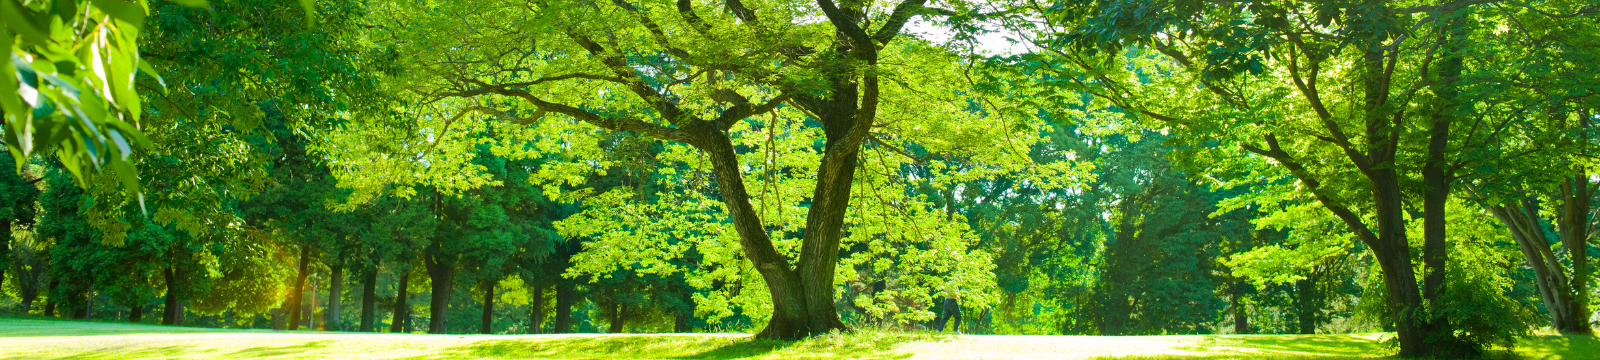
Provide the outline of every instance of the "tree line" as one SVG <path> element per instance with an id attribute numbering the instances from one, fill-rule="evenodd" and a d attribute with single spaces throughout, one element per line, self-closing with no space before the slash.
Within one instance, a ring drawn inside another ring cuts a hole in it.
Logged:
<path id="1" fill-rule="evenodd" d="M 1289 333 L 1394 330 L 1401 356 L 1467 356 L 1507 345 L 1539 325 L 1577 334 L 1592 332 L 1595 84 L 1597 6 L 1581 1 L 1095 1 L 682 1 L 663 3 L 476 0 L 446 3 L 325 1 L 296 4 L 268 2 L 20 2 L 1 35 L 14 51 L 5 85 L 23 89 L 3 101 L 14 172 L 3 180 L 8 264 L 1 286 L 21 313 L 144 321 L 144 311 L 159 308 L 165 324 L 376 331 L 483 332 L 655 331 L 752 331 L 762 338 L 790 339 L 860 327 L 928 328 L 952 298 L 972 317 L 967 332 L 1068 334 Z M 982 50 L 995 35 L 1012 44 L 1004 53 Z"/>

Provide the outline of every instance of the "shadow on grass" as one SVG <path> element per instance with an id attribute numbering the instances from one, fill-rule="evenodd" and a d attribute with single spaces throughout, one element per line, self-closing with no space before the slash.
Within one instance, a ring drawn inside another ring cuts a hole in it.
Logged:
<path id="1" fill-rule="evenodd" d="M 869 359 L 903 359 L 912 355 L 892 352 L 896 344 L 914 339 L 907 336 L 837 335 L 823 336 L 796 342 L 757 340 L 746 337 L 716 337 L 660 335 L 640 335 L 636 336 L 569 337 L 550 339 L 518 339 L 482 341 L 413 359 L 480 358 L 550 358 L 573 359 L 667 359 L 702 360 L 768 358 L 797 359 L 825 359 L 846 358 Z"/>
<path id="2" fill-rule="evenodd" d="M 57 318 L 4 316 L 0 318 L 0 337 L 80 336 L 192 333 L 227 331 L 220 329 L 169 326 L 106 321 L 57 319 Z"/>

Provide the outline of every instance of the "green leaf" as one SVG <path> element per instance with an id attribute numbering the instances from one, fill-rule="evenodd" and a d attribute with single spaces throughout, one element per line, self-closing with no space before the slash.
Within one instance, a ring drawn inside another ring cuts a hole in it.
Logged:
<path id="1" fill-rule="evenodd" d="M 131 26 L 128 31 L 135 31 L 142 28 L 147 13 L 141 4 L 119 0 L 91 0 L 91 4 L 102 11 L 116 19 L 124 22 Z"/>
<path id="2" fill-rule="evenodd" d="M 183 6 L 198 8 L 209 8 L 210 6 L 207 0 L 168 0 Z"/>

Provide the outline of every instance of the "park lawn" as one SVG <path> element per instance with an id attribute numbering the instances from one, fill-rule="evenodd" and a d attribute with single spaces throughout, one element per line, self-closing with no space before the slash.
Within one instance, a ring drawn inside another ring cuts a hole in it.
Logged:
<path id="1" fill-rule="evenodd" d="M 1379 358 L 1389 353 L 1380 343 L 1380 334 L 1312 335 L 1139 336 L 1021 336 L 991 335 L 940 336 L 868 331 L 845 335 L 821 336 L 798 342 L 752 341 L 747 334 L 551 335 L 444 335 L 348 333 L 303 331 L 233 330 L 36 319 L 0 318 L 0 359 L 289 358 L 400 359 L 515 358 L 556 359 L 1056 359 L 1346 359 Z M 1502 359 L 1600 359 L 1600 343 L 1593 337 L 1539 335 L 1522 341 L 1514 352 L 1496 351 L 1491 356 Z"/>

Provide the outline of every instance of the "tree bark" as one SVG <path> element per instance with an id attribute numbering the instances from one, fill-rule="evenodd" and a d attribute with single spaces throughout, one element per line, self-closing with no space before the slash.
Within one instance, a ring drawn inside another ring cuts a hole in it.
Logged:
<path id="1" fill-rule="evenodd" d="M 362 286 L 362 299 L 361 322 L 359 329 L 362 332 L 371 332 L 375 331 L 376 312 L 375 304 L 376 296 L 376 286 L 378 271 L 378 264 L 374 264 L 363 273 Z"/>
<path id="2" fill-rule="evenodd" d="M 307 270 L 310 260 L 310 249 L 309 245 L 301 245 L 301 252 L 299 260 L 297 276 L 294 287 L 289 290 L 290 296 L 288 330 L 298 330 L 300 327 L 302 312 L 302 303 L 307 275 Z"/>
<path id="3" fill-rule="evenodd" d="M 544 303 L 543 290 L 545 286 L 543 283 L 530 287 L 530 327 L 528 331 L 529 334 L 537 334 L 542 333 L 542 324 L 544 320 L 544 314 L 543 309 Z"/>
<path id="4" fill-rule="evenodd" d="M 1581 172 L 1578 176 L 1572 177 L 1561 186 L 1561 192 L 1563 199 L 1562 217 L 1559 225 L 1562 244 L 1569 255 L 1573 274 L 1570 281 L 1569 301 L 1567 313 L 1572 314 L 1568 323 L 1557 328 L 1564 332 L 1583 334 L 1593 334 L 1589 319 L 1591 313 L 1589 308 L 1590 296 L 1587 286 L 1590 276 L 1587 241 L 1594 231 L 1593 226 L 1589 221 L 1590 205 L 1593 190 L 1587 172 Z"/>
<path id="5" fill-rule="evenodd" d="M 1315 334 L 1317 326 L 1317 321 L 1316 317 L 1318 309 L 1315 301 L 1316 295 L 1316 279 L 1314 276 L 1303 279 L 1297 280 L 1295 286 L 1297 294 L 1295 301 L 1297 313 L 1299 334 Z"/>
<path id="6" fill-rule="evenodd" d="M 1233 320 L 1234 334 L 1247 334 L 1251 333 L 1248 318 L 1248 313 L 1245 308 L 1242 299 L 1244 291 L 1242 282 L 1234 284 L 1234 290 L 1230 300 L 1230 306 L 1232 310 Z"/>
<path id="7" fill-rule="evenodd" d="M 805 291 L 798 273 L 793 269 L 785 256 L 778 253 L 751 204 L 744 186 L 740 167 L 730 139 L 721 130 L 703 126 L 684 129 L 698 137 L 696 146 L 706 153 L 712 165 L 721 198 L 728 210 L 746 256 L 766 282 L 773 302 L 773 315 L 767 326 L 757 334 L 757 338 L 796 339 L 827 330 L 814 328 L 807 313 L 809 309 L 805 304 Z M 819 186 L 824 186 L 819 179 Z"/>
<path id="8" fill-rule="evenodd" d="M 559 279 L 556 285 L 556 297 L 554 333 L 570 333 L 572 329 L 571 308 L 574 302 L 573 285 L 570 279 Z"/>
<path id="9" fill-rule="evenodd" d="M 181 299 L 183 286 L 178 283 L 182 277 L 180 272 L 175 270 L 176 264 L 166 267 L 163 273 L 167 287 L 164 302 L 163 316 L 162 325 L 183 325 L 182 318 L 183 307 Z"/>
<path id="10" fill-rule="evenodd" d="M 438 243 L 425 250 L 425 265 L 430 276 L 431 284 L 430 318 L 429 333 L 440 334 L 448 332 L 447 324 L 449 301 L 452 294 L 455 271 L 453 262 L 442 261 Z"/>
<path id="11" fill-rule="evenodd" d="M 43 313 L 43 316 L 48 317 L 55 317 L 55 311 L 58 302 L 56 296 L 49 296 L 46 301 Z M 44 292 L 47 294 L 53 295 L 55 288 L 59 287 L 60 282 L 57 276 L 52 276 L 52 278 Z"/>
<path id="12" fill-rule="evenodd" d="M 409 265 L 402 264 L 396 268 L 399 279 L 397 286 L 397 296 L 392 313 L 392 319 L 389 331 L 392 333 L 409 332 L 409 323 L 410 319 L 408 299 Z"/>
<path id="13" fill-rule="evenodd" d="M 485 289 L 481 319 L 480 334 L 492 334 L 492 325 L 495 294 L 497 283 L 496 281 L 491 281 L 486 285 Z"/>
<path id="14" fill-rule="evenodd" d="M 328 331 L 342 331 L 341 317 L 342 309 L 342 295 L 344 283 L 344 266 L 336 266 L 331 269 L 329 293 L 324 312 L 324 328 Z"/>
<path id="15" fill-rule="evenodd" d="M 608 333 L 615 334 L 623 333 L 624 328 L 624 322 L 626 318 L 624 312 L 626 308 L 622 301 L 613 301 L 609 322 Z"/>
<path id="16" fill-rule="evenodd" d="M 13 235 L 11 232 L 12 219 L 0 219 L 0 289 L 4 289 L 5 274 L 11 267 L 11 243 L 13 239 Z M 26 307 L 23 311 L 26 312 Z"/>

